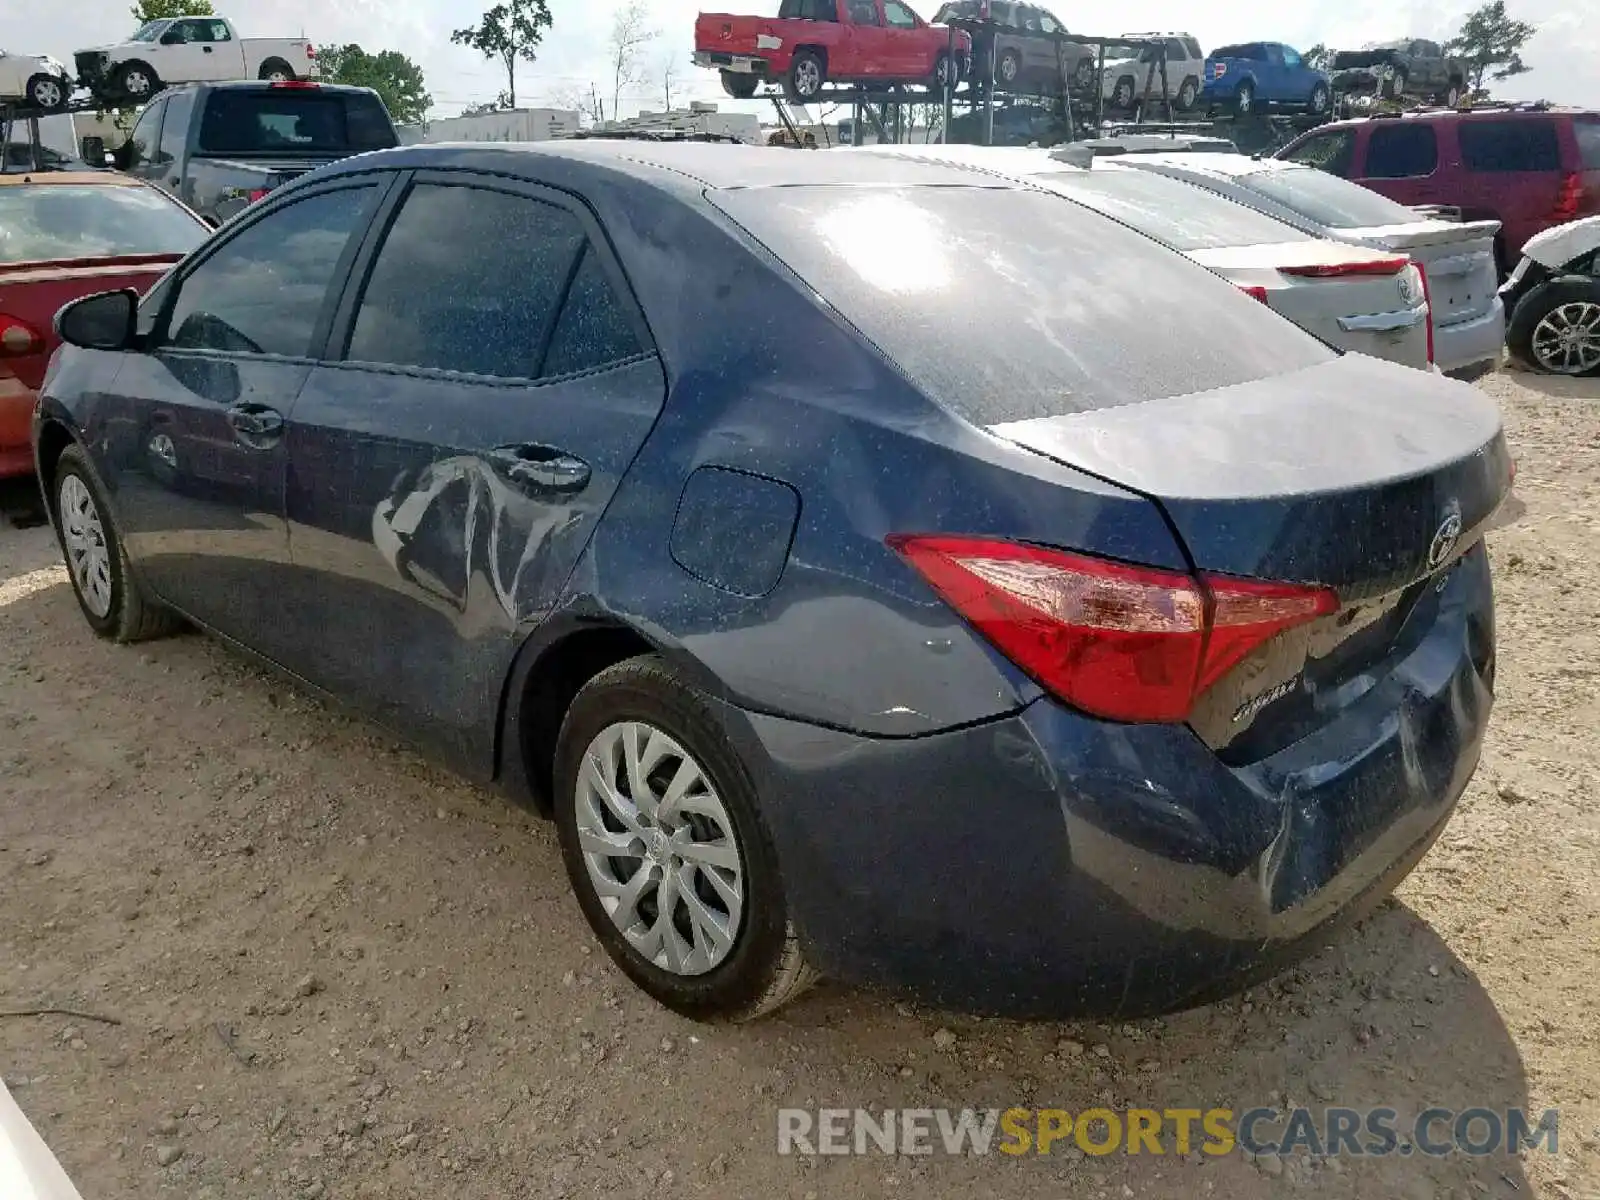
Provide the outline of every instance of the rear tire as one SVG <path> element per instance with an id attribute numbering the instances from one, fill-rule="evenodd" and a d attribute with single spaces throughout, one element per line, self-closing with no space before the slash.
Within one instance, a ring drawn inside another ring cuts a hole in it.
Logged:
<path id="1" fill-rule="evenodd" d="M 181 624 L 175 614 L 146 593 L 130 569 L 123 541 L 111 518 L 111 511 L 81 448 L 73 444 L 62 452 L 51 478 L 51 516 L 76 597 L 86 620 L 98 636 L 120 643 L 133 643 L 173 633 Z"/>
<path id="2" fill-rule="evenodd" d="M 754 98 L 760 81 L 752 74 L 724 70 L 720 72 L 721 83 L 724 91 L 731 97 L 741 100 Z"/>
<path id="3" fill-rule="evenodd" d="M 1331 103 L 1331 94 L 1327 83 L 1318 82 L 1314 87 L 1308 102 L 1309 111 L 1313 114 L 1320 115 L 1327 113 Z"/>
<path id="4" fill-rule="evenodd" d="M 289 64 L 282 60 L 274 58 L 266 60 L 262 65 L 258 76 L 262 81 L 277 82 L 291 82 L 296 81 L 297 77 Z"/>
<path id="5" fill-rule="evenodd" d="M 655 654 L 627 660 L 603 671 L 582 688 L 565 717 L 557 745 L 554 778 L 554 811 L 566 869 L 585 917 L 615 963 L 645 992 L 675 1013 L 699 1021 L 745 1021 L 770 1013 L 800 995 L 817 977 L 804 958 L 790 917 L 775 848 L 758 808 L 754 786 L 705 696 Z M 678 782 L 683 804 L 668 799 Z"/>
<path id="6" fill-rule="evenodd" d="M 1135 87 L 1134 80 L 1130 77 L 1124 77 L 1118 81 L 1113 91 L 1112 98 L 1113 107 L 1121 109 L 1131 109 L 1134 103 Z"/>
<path id="7" fill-rule="evenodd" d="M 1255 112 L 1255 88 L 1253 84 L 1247 81 L 1241 83 L 1236 90 L 1235 107 L 1238 114 L 1242 116 L 1251 115 Z"/>
<path id="8" fill-rule="evenodd" d="M 1190 112 L 1195 106 L 1199 97 L 1200 88 L 1199 81 L 1193 77 L 1186 77 L 1181 84 L 1176 99 L 1176 108 L 1182 112 Z"/>
<path id="9" fill-rule="evenodd" d="M 1600 373 L 1600 279 L 1568 279 L 1551 280 L 1535 288 L 1516 303 L 1507 330 L 1507 347 L 1512 356 L 1535 371 L 1558 375 L 1581 376 Z M 1583 335 L 1574 339 L 1572 352 L 1561 353 L 1561 332 L 1577 329 Z"/>
<path id="10" fill-rule="evenodd" d="M 800 50 L 794 55 L 785 83 L 786 98 L 792 103 L 813 104 L 819 97 L 826 80 L 826 67 L 820 55 L 812 50 Z"/>
<path id="11" fill-rule="evenodd" d="M 1022 69 L 1021 59 L 1017 52 L 1008 50 L 1001 57 L 996 69 L 998 87 L 1003 90 L 1013 90 L 1020 80 Z M 937 87 L 938 72 L 936 68 L 935 78 Z"/>
<path id="12" fill-rule="evenodd" d="M 1382 93 L 1387 99 L 1398 100 L 1405 94 L 1408 81 L 1407 73 L 1402 69 L 1397 68 L 1393 77 L 1385 81 Z"/>
<path id="13" fill-rule="evenodd" d="M 929 90 L 938 95 L 943 95 L 948 81 L 949 88 L 953 91 L 959 83 L 959 72 L 948 54 L 940 54 L 936 61 L 933 75 L 929 85 Z"/>

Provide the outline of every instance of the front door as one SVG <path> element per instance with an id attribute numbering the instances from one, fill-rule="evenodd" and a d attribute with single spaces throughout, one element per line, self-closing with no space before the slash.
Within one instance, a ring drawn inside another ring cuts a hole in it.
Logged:
<path id="1" fill-rule="evenodd" d="M 164 82 L 178 82 L 215 79 L 220 77 L 213 65 L 215 58 L 211 43 L 210 20 L 192 18 L 175 21 L 162 36 L 158 72 Z"/>
<path id="2" fill-rule="evenodd" d="M 310 352 L 318 326 L 330 319 L 342 262 L 376 205 L 379 188 L 372 182 L 311 193 L 261 213 L 152 296 L 147 350 L 127 356 L 104 403 L 104 433 L 131 557 L 155 593 L 192 617 L 275 657 L 287 627 L 277 592 L 289 561 L 284 509 L 285 424 L 311 368 Z"/>
<path id="3" fill-rule="evenodd" d="M 518 646 L 555 603 L 622 476 L 656 420 L 665 396 L 664 374 L 624 281 L 588 213 L 556 192 L 459 173 L 419 173 L 363 253 L 339 311 L 325 361 L 313 371 L 289 421 L 287 502 L 296 609 L 315 632 L 289 666 L 307 679 L 367 707 L 472 771 L 488 769 L 502 685 Z"/>

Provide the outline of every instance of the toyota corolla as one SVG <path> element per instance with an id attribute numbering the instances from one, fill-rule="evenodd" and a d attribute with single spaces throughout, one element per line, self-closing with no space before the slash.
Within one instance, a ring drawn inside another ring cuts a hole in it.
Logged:
<path id="1" fill-rule="evenodd" d="M 820 973 L 960 1008 L 1017 1014 L 1135 1014 L 1198 1004 L 1296 959 L 1391 890 L 1438 836 L 1475 767 L 1491 707 L 1496 645 L 1484 528 L 1508 491 L 1511 467 L 1496 407 L 1471 387 L 1360 355 L 1340 355 L 1196 263 L 1056 193 L 936 163 L 712 145 L 575 142 L 527 146 L 420 146 L 358 157 L 297 180 L 219 231 L 142 300 L 123 290 L 69 304 L 33 428 L 36 464 L 84 618 L 101 637 L 133 642 L 190 621 L 411 735 L 460 769 L 554 816 L 570 880 L 592 929 L 621 968 L 658 1001 L 695 1018 L 750 1018 L 778 1007 Z"/>

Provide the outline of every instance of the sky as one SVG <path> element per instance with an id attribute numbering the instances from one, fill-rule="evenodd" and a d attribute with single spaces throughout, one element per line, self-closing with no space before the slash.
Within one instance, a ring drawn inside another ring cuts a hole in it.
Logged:
<path id="1" fill-rule="evenodd" d="M 1061 3 L 1056 9 L 1073 33 L 1107 36 L 1143 30 L 1193 33 L 1206 49 L 1239 40 L 1277 40 L 1305 49 L 1319 41 L 1336 49 L 1412 35 L 1444 41 L 1456 32 L 1473 0 L 1302 0 L 1298 5 L 1276 0 L 1118 0 L 1100 21 L 1093 6 Z M 487 0 L 253 0 L 231 12 L 226 0 L 213 0 L 220 14 L 236 17 L 242 36 L 306 36 L 317 44 L 357 42 L 369 51 L 397 49 L 422 65 L 434 102 L 433 117 L 455 116 L 466 104 L 493 100 L 506 83 L 500 66 L 449 42 L 451 30 L 475 23 Z M 1497 96 L 1600 106 L 1600 0 L 1508 0 L 1511 16 L 1537 24 L 1539 31 L 1523 52 L 1533 71 L 1495 86 Z M 614 14 L 624 0 L 548 0 L 554 21 L 534 65 L 518 64 L 518 104 L 572 107 L 572 97 L 596 87 L 610 116 L 615 85 L 608 47 Z M 689 66 L 698 0 L 649 0 L 649 24 L 658 34 L 641 55 L 640 79 L 620 88 L 620 115 L 666 107 L 668 68 L 672 64 L 671 103 L 678 108 L 691 99 L 715 100 L 727 108 L 740 108 L 722 93 L 716 74 Z M 70 64 L 73 50 L 124 38 L 135 26 L 126 0 L 0 0 L 0 46 L 7 50 L 50 54 Z M 776 13 L 778 0 L 752 0 L 742 8 L 765 15 Z M 925 17 L 933 15 L 939 0 L 910 0 Z M 709 0 L 713 11 L 742 5 L 728 0 Z"/>

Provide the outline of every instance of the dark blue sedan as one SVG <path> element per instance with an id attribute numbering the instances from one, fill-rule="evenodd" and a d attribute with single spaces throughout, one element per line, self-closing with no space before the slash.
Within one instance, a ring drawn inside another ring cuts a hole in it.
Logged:
<path id="1" fill-rule="evenodd" d="M 820 973 L 954 1007 L 1017 1014 L 1135 1014 L 1202 1003 L 1306 953 L 1393 888 L 1438 835 L 1476 764 L 1491 704 L 1496 641 L 1484 527 L 1508 491 L 1511 466 L 1494 405 L 1468 386 L 1328 348 L 1218 277 L 1103 216 L 1027 185 L 928 162 L 725 146 L 578 142 L 541 146 L 419 146 L 349 159 L 283 188 L 219 231 L 145 297 L 113 292 L 69 305 L 34 425 L 37 467 L 85 618 L 100 636 L 133 642 L 190 621 L 421 741 L 459 769 L 553 815 L 582 910 L 615 960 L 651 996 L 693 1018 L 747 1018 L 777 1008 Z"/>

